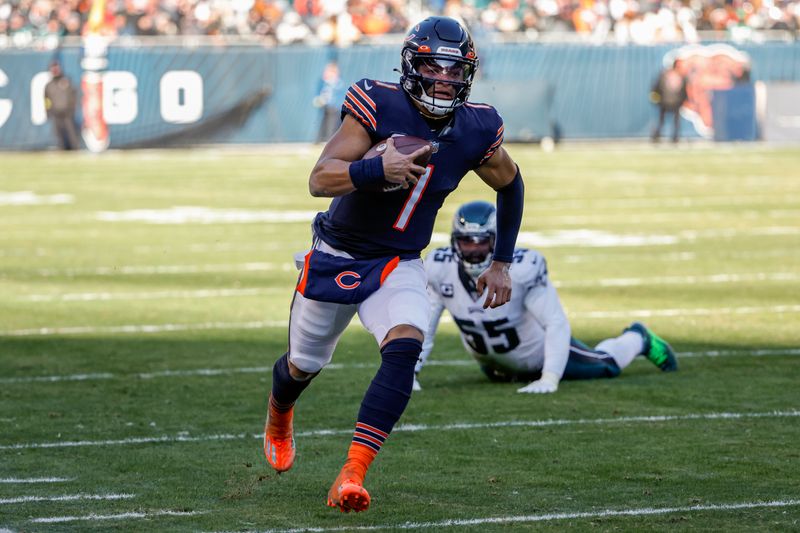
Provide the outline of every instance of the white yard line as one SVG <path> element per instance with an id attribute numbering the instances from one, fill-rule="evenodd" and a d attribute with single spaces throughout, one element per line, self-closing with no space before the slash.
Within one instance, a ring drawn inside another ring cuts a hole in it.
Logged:
<path id="1" fill-rule="evenodd" d="M 396 432 L 444 431 L 518 427 L 546 427 L 559 426 L 652 423 L 703 420 L 730 420 L 772 418 L 800 418 L 800 410 L 791 410 L 750 413 L 701 413 L 678 415 L 661 415 L 587 419 L 569 419 L 519 420 L 485 423 L 475 423 L 467 422 L 442 425 L 404 424 L 393 429 Z M 239 440 L 249 438 L 263 439 L 263 434 L 251 434 L 245 433 L 190 436 L 187 431 L 173 436 L 165 435 L 158 437 L 137 437 L 122 439 L 90 441 L 66 441 L 10 444 L 0 445 L 0 450 L 40 449 L 94 446 L 111 446 L 162 443 L 176 443 Z M 331 428 L 296 432 L 296 437 L 307 437 L 352 434 L 353 428 L 339 429 Z"/>
<path id="2" fill-rule="evenodd" d="M 0 331 L 0 337 L 6 336 L 10 337 L 35 336 L 125 333 L 157 333 L 179 331 L 253 329 L 270 328 L 284 328 L 288 326 L 288 320 L 275 320 L 273 321 L 227 322 L 215 322 L 184 324 L 162 324 L 140 325 L 49 327 L 16 330 Z M 715 308 L 681 308 L 650 310 L 586 311 L 573 311 L 568 313 L 571 318 L 637 318 L 661 316 L 670 317 L 702 316 L 713 315 L 732 315 L 770 313 L 782 314 L 800 312 L 800 305 L 779 305 L 777 306 L 727 307 Z M 357 326 L 358 322 L 353 321 L 349 327 Z M 444 318 L 442 322 L 448 322 Z"/>
<path id="3" fill-rule="evenodd" d="M 671 285 L 678 284 L 683 285 L 706 284 L 751 282 L 757 281 L 780 282 L 800 280 L 800 273 L 794 272 L 779 272 L 775 273 L 716 274 L 697 276 L 673 276 L 626 278 L 613 278 L 566 281 L 552 283 L 558 288 L 581 287 L 610 287 L 652 285 Z"/>
<path id="4" fill-rule="evenodd" d="M 188 299 L 196 299 L 253 296 L 265 295 L 272 293 L 289 294 L 285 287 L 273 287 L 271 288 L 208 289 L 185 291 L 158 291 L 133 293 L 129 292 L 97 292 L 50 294 L 33 294 L 20 297 L 17 301 L 42 302 L 86 302 L 120 300 Z M 760 281 L 773 282 L 800 281 L 800 273 L 792 272 L 769 273 L 719 274 L 696 276 L 695 275 L 629 278 L 613 278 L 565 281 L 555 281 L 553 285 L 559 288 L 582 287 L 608 287 L 654 285 L 670 285 L 679 284 L 684 285 L 726 283 L 736 283 Z"/>
<path id="5" fill-rule="evenodd" d="M 43 478 L 0 478 L 0 484 L 24 484 L 47 483 L 57 483 L 73 481 L 76 478 L 68 478 L 48 477 Z"/>
<path id="6" fill-rule="evenodd" d="M 242 374 L 267 374 L 272 372 L 272 366 L 250 367 L 204 368 L 177 370 L 165 370 L 153 372 L 147 372 L 120 374 L 104 372 L 100 373 L 0 378 L 0 384 L 16 384 L 94 381 L 101 380 L 140 378 L 146 379 L 186 377 L 207 377 L 226 376 Z M 717 357 L 740 356 L 744 357 L 783 356 L 793 356 L 800 355 L 800 348 L 785 348 L 783 349 L 725 350 L 713 350 L 693 352 L 677 352 L 678 358 Z M 426 362 L 427 367 L 441 366 L 446 367 L 472 366 L 476 364 L 472 359 L 438 360 L 434 359 Z M 371 368 L 378 368 L 378 362 L 372 363 L 333 363 L 326 366 L 326 370 L 345 370 Z"/>
<path id="7" fill-rule="evenodd" d="M 288 320 L 280 320 L 278 321 L 261 321 L 230 323 L 224 322 L 216 322 L 185 324 L 132 325 L 110 326 L 105 327 L 87 326 L 39 328 L 0 332 L 0 336 L 38 336 L 61 335 L 73 335 L 103 333 L 157 333 L 177 331 L 221 330 L 242 329 L 283 328 L 288 326 Z"/>
<path id="8" fill-rule="evenodd" d="M 800 305 L 780 305 L 774 306 L 729 307 L 717 308 L 681 308 L 650 310 L 595 311 L 579 312 L 569 312 L 568 315 L 572 318 L 621 318 L 676 317 L 717 315 L 734 315 L 772 313 L 780 314 L 800 312 Z"/>
<path id="9" fill-rule="evenodd" d="M 609 509 L 597 511 L 527 515 L 516 515 L 465 519 L 461 518 L 456 518 L 430 522 L 407 522 L 392 524 L 383 524 L 368 526 L 351 526 L 317 527 L 261 530 L 261 533 L 298 533 L 313 532 L 317 533 L 344 531 L 369 531 L 389 529 L 400 530 L 433 529 L 468 527 L 490 524 L 517 524 L 566 520 L 659 515 L 707 511 L 727 511 L 748 509 L 792 507 L 800 505 L 800 500 L 790 499 L 764 502 L 747 502 L 727 504 L 711 504 L 661 508 L 651 508 Z"/>
<path id="10" fill-rule="evenodd" d="M 88 374 L 57 375 L 45 376 L 35 376 L 20 378 L 0 378 L 0 384 L 31 383 L 50 383 L 70 381 L 88 381 L 114 379 L 117 375 L 110 373 L 92 373 Z"/>
<path id="11" fill-rule="evenodd" d="M 618 261 L 620 257 L 630 257 L 637 262 L 646 261 L 665 261 L 669 262 L 686 261 L 693 261 L 697 259 L 698 254 L 695 252 L 677 252 L 649 253 L 638 250 L 633 253 L 618 252 L 605 254 L 601 256 L 596 253 L 594 254 L 587 253 L 583 254 L 570 254 L 559 257 L 548 257 L 548 263 L 553 264 L 557 262 L 570 263 L 597 262 L 601 257 L 605 262 L 611 258 Z M 757 257 L 754 253 L 753 258 Z"/>
<path id="12" fill-rule="evenodd" d="M 116 293 L 112 292 L 97 292 L 50 294 L 32 294 L 19 298 L 18 301 L 42 302 L 62 301 L 67 302 L 77 301 L 84 302 L 120 300 L 142 300 L 165 299 L 195 299 L 252 296 L 264 295 L 271 293 L 287 293 L 287 289 L 283 287 L 269 288 L 225 289 L 205 289 L 186 291 L 158 291 L 133 293 L 127 292 Z"/>
<path id="13" fill-rule="evenodd" d="M 136 496 L 132 494 L 71 494 L 73 495 L 53 496 L 21 496 L 13 498 L 0 499 L 0 505 L 36 502 L 51 502 L 70 501 L 93 500 L 118 500 L 131 499 Z"/>
<path id="14" fill-rule="evenodd" d="M 183 511 L 158 510 L 146 512 L 130 512 L 115 514 L 103 515 L 93 514 L 78 516 L 61 516 L 37 518 L 30 520 L 31 523 L 44 523 L 48 524 L 81 521 L 123 520 L 134 519 L 147 519 L 164 516 L 175 517 L 188 517 L 206 514 L 206 511 Z"/>
<path id="15" fill-rule="evenodd" d="M 267 271 L 283 269 L 284 270 L 295 269 L 294 264 L 287 262 L 277 263 L 255 262 L 231 264 L 197 265 L 143 265 L 139 266 L 123 265 L 118 266 L 66 269 L 41 269 L 33 271 L 36 275 L 44 277 L 71 277 L 83 275 L 133 275 L 166 274 L 209 273 L 249 271 Z"/>
<path id="16" fill-rule="evenodd" d="M 706 357 L 746 356 L 754 356 L 758 357 L 780 355 L 800 355 L 800 348 L 793 348 L 791 349 L 766 349 L 744 350 L 714 350 L 694 352 L 677 352 L 677 358 Z"/>

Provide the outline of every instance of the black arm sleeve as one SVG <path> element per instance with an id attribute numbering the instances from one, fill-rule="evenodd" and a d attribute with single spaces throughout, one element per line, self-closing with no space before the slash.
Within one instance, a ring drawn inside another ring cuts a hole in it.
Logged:
<path id="1" fill-rule="evenodd" d="M 494 252 L 494 260 L 508 263 L 512 261 L 516 242 L 522 218 L 524 203 L 524 182 L 517 166 L 517 174 L 512 182 L 497 191 L 497 239 Z"/>

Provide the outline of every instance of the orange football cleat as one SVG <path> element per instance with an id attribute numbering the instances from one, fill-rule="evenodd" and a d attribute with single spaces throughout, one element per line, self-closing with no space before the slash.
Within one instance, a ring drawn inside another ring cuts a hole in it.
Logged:
<path id="1" fill-rule="evenodd" d="M 368 510 L 370 503 L 370 496 L 366 489 L 362 486 L 362 482 L 354 478 L 358 477 L 354 472 L 348 469 L 343 469 L 333 484 L 329 491 L 327 505 L 330 507 L 339 508 L 341 512 L 348 513 L 352 511 L 357 512 L 362 512 Z"/>
<path id="2" fill-rule="evenodd" d="M 268 462 L 278 473 L 288 471 L 293 465 L 296 453 L 295 450 L 295 443 L 293 438 L 285 439 L 279 439 L 271 437 L 267 434 L 264 441 L 264 452 Z"/>
<path id="3" fill-rule="evenodd" d="M 269 414 L 265 428 L 264 439 L 264 453 L 269 464 L 279 473 L 287 471 L 292 467 L 296 455 L 292 424 L 293 408 L 286 411 L 279 411 L 275 407 L 271 396 L 269 406 Z"/>

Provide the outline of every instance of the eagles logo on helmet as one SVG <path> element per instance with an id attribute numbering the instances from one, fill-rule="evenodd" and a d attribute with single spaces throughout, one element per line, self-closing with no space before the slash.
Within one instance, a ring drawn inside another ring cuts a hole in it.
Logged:
<path id="1" fill-rule="evenodd" d="M 465 28 L 456 20 L 446 17 L 429 17 L 414 27 L 405 39 L 401 54 L 402 75 L 400 79 L 401 85 L 406 92 L 420 107 L 423 112 L 435 118 L 445 116 L 467 101 L 475 72 L 479 63 L 471 37 Z"/>
<path id="2" fill-rule="evenodd" d="M 458 260 L 465 272 L 473 278 L 477 278 L 491 264 L 497 231 L 496 214 L 496 209 L 492 204 L 482 201 L 475 201 L 461 205 L 457 211 L 453 220 L 451 238 L 451 245 Z"/>

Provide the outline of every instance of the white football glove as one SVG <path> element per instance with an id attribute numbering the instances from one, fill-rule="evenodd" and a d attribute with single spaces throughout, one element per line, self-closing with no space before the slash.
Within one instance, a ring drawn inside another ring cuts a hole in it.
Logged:
<path id="1" fill-rule="evenodd" d="M 415 374 L 412 387 L 412 391 L 416 392 L 422 390 L 421 384 L 419 382 L 416 375 Z"/>
<path id="2" fill-rule="evenodd" d="M 550 372 L 546 372 L 542 374 L 541 378 L 517 390 L 518 393 L 535 393 L 540 394 L 553 393 L 557 391 L 559 382 L 559 379 L 557 375 Z"/>

